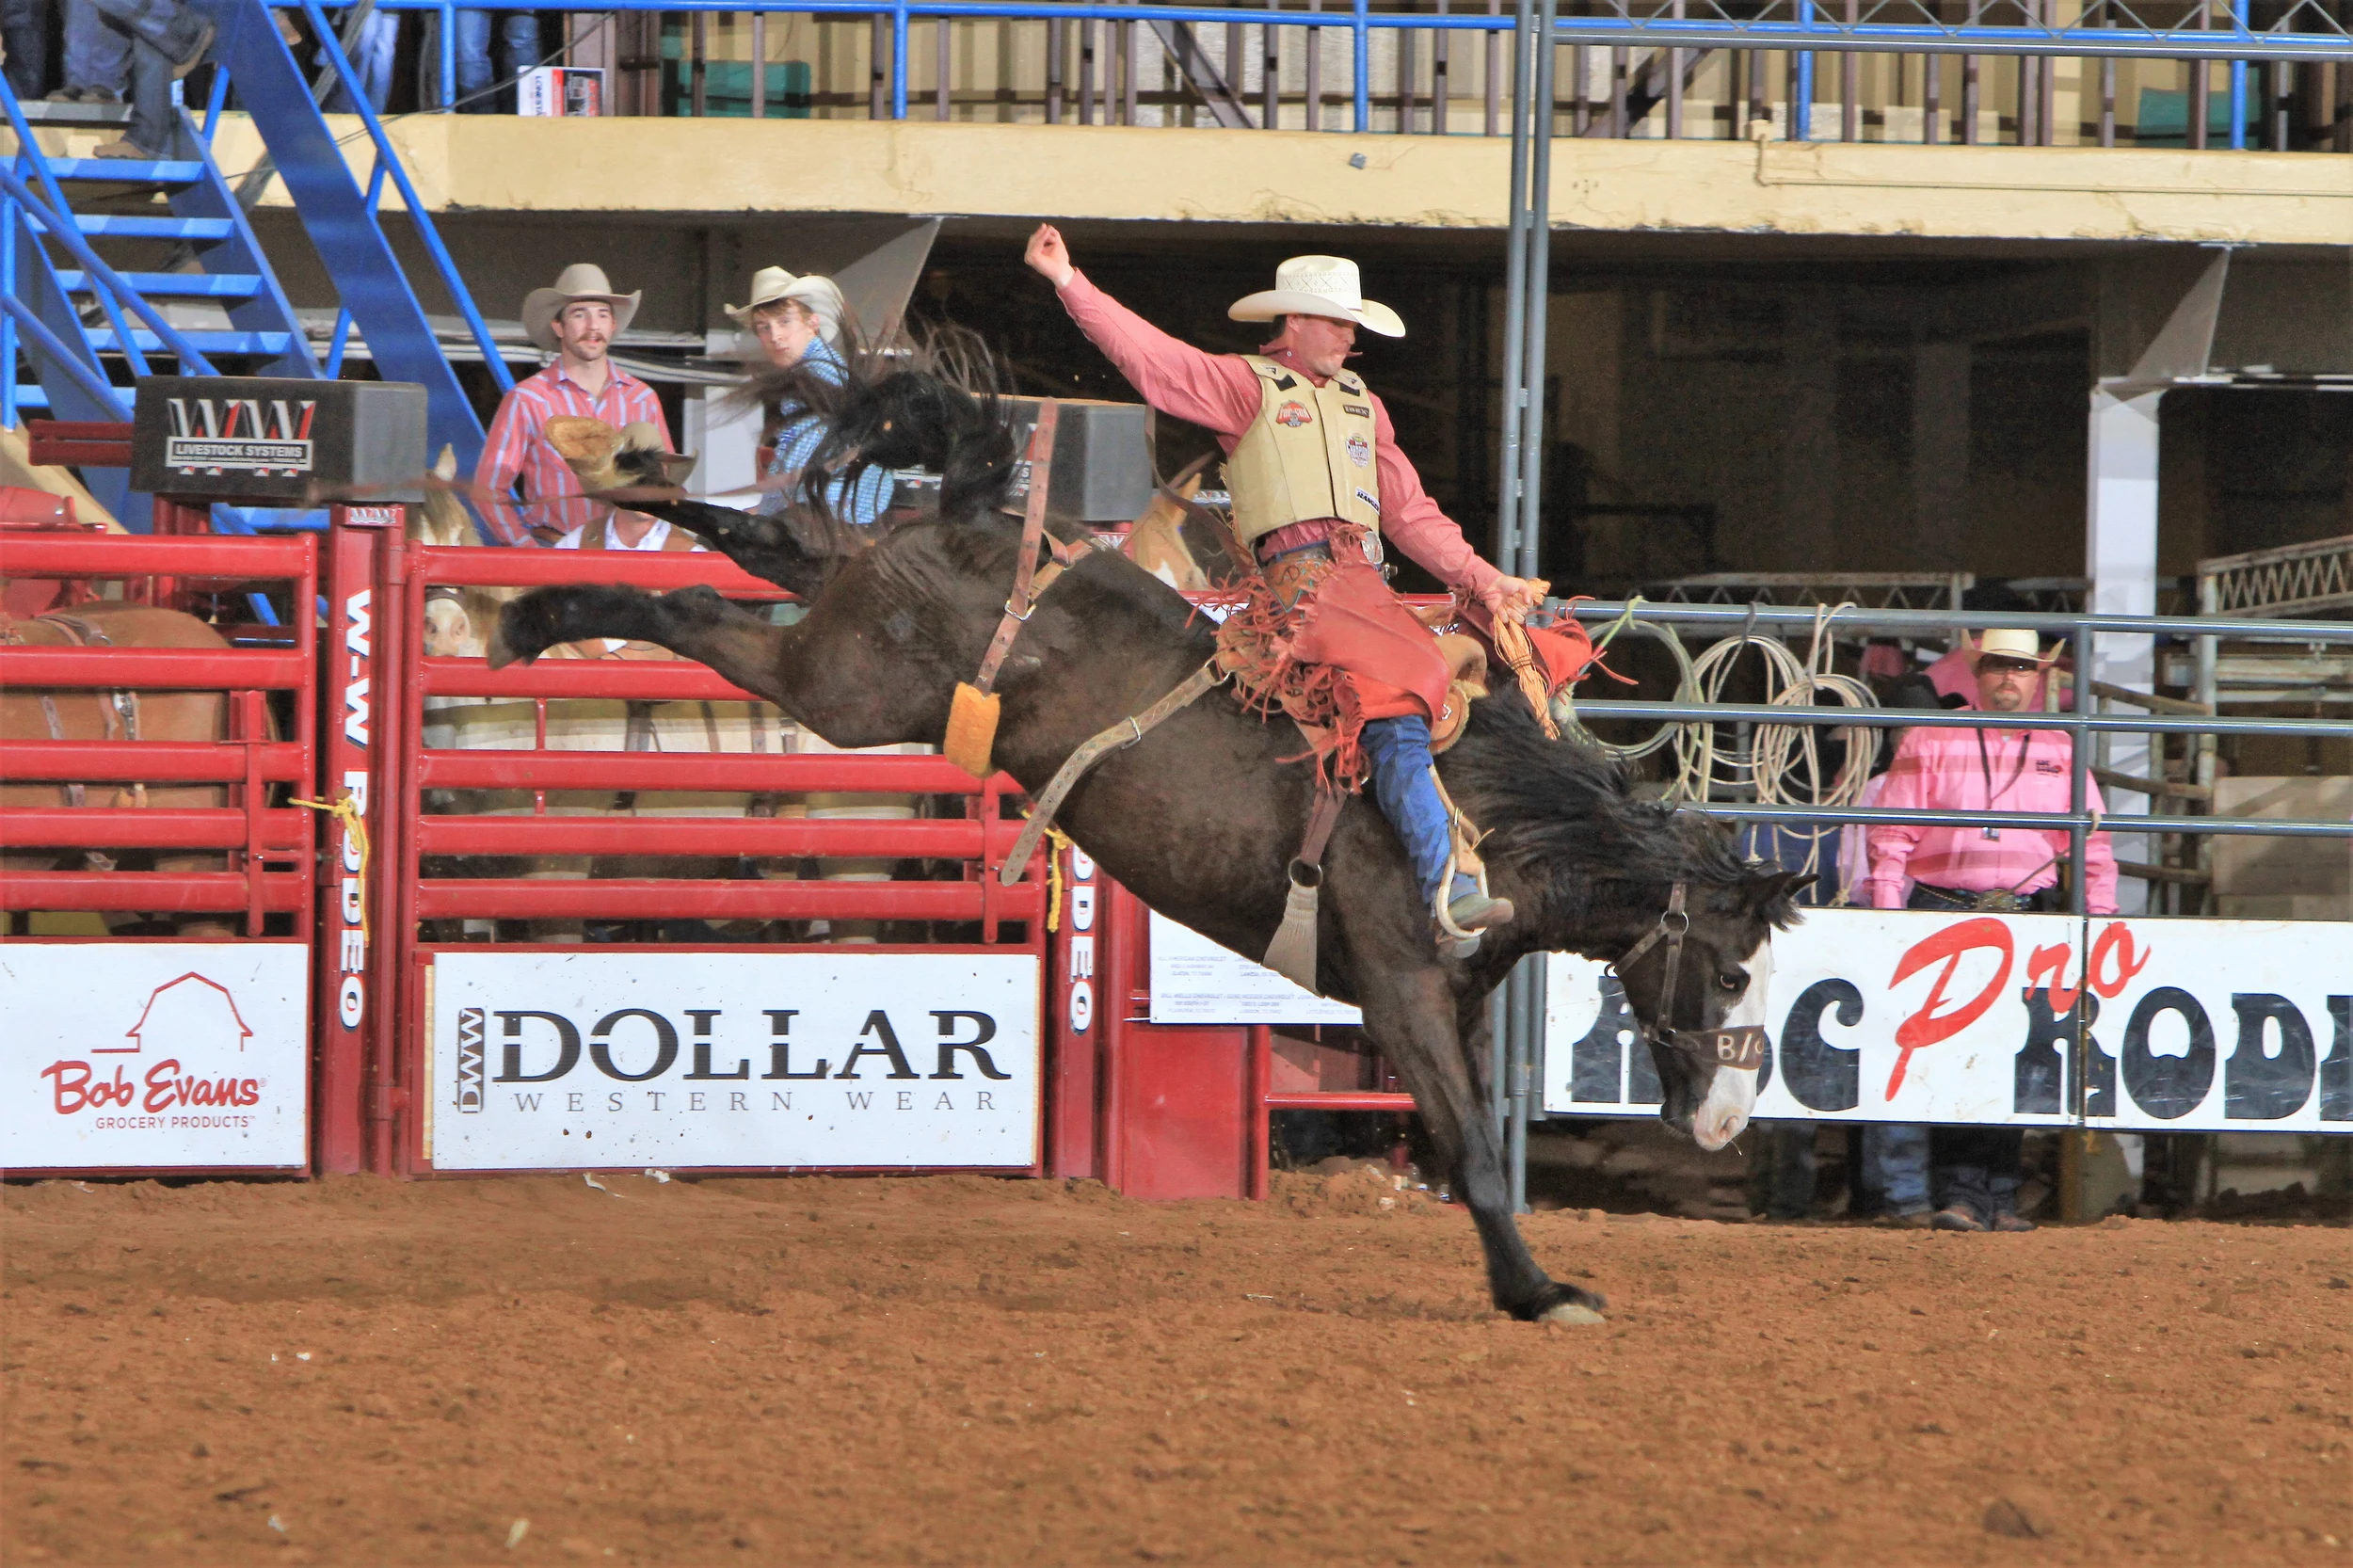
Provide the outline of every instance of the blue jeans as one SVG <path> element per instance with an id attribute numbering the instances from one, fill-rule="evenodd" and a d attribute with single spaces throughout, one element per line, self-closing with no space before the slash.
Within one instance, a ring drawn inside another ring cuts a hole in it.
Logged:
<path id="1" fill-rule="evenodd" d="M 45 77 L 49 35 L 50 0 L 0 0 L 0 43 L 4 43 L 7 56 L 5 72 L 9 88 L 21 99 L 40 98 L 48 89 Z"/>
<path id="2" fill-rule="evenodd" d="M 1929 1210 L 1929 1128 L 1922 1126 L 1873 1124 L 1863 1128 L 1861 1188 L 1876 1197 L 1882 1213 L 1900 1216 Z"/>
<path id="3" fill-rule="evenodd" d="M 490 56 L 491 10 L 465 9 L 456 12 L 456 75 L 460 112 L 486 113 L 514 111 L 512 91 L 490 93 L 493 83 L 508 83 L 540 63 L 541 44 L 537 12 L 504 12 L 500 26 L 500 67 L 494 74 Z"/>
<path id="4" fill-rule="evenodd" d="M 1417 714 L 1366 722 L 1362 730 L 1362 744 L 1369 763 L 1375 799 L 1397 833 L 1414 863 L 1425 905 L 1433 904 L 1446 872 L 1450 848 L 1450 826 L 1432 772 L 1431 735 L 1427 720 Z"/>
<path id="5" fill-rule="evenodd" d="M 400 25 L 398 13 L 379 9 L 372 13 L 345 53 L 370 106 L 380 113 L 386 107 L 392 81 Z M 338 80 L 323 107 L 328 113 L 354 113 L 358 111 L 347 83 Z M 328 65 L 324 49 L 314 60 L 321 71 Z"/>
<path id="6" fill-rule="evenodd" d="M 2024 1130 L 2016 1127 L 1941 1126 L 1932 1129 L 1932 1163 L 1938 1206 L 1962 1208 L 1984 1224 L 1999 1215 L 2016 1213 L 2021 1174 Z"/>
<path id="7" fill-rule="evenodd" d="M 172 152 L 176 139 L 176 112 L 171 101 L 174 62 L 204 24 L 200 14 L 171 0 L 85 0 L 124 39 L 129 48 L 132 112 L 124 138 L 145 152 L 160 157 Z"/>
<path id="8" fill-rule="evenodd" d="M 130 84 L 132 36 L 88 0 L 67 0 L 64 67 L 64 86 L 76 89 L 103 88 L 127 98 Z"/>

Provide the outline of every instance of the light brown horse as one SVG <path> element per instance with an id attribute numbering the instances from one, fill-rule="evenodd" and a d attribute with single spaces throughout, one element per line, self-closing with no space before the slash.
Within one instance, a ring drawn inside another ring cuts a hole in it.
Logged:
<path id="1" fill-rule="evenodd" d="M 43 740 L 116 741 L 220 741 L 228 738 L 228 701 L 224 692 L 18 688 L 0 694 L 0 743 Z M 231 646 L 212 626 L 179 611 L 138 605 L 88 603 L 20 620 L 0 614 L 0 642 L 38 647 L 102 646 L 225 650 Z M 229 804 L 226 785 L 144 785 L 128 776 L 68 783 L 0 784 L 0 805 L 14 807 L 221 808 Z M 69 851 L 21 849 L 0 855 L 0 874 L 44 871 L 65 866 L 113 869 L 102 826 L 93 824 L 90 846 Z M 152 865 L 158 872 L 199 872 L 227 870 L 225 852 L 164 850 L 152 853 Z M 222 916 L 199 913 L 172 918 L 177 935 L 229 940 L 239 934 Z M 153 917 L 109 913 L 109 928 L 120 928 Z"/>

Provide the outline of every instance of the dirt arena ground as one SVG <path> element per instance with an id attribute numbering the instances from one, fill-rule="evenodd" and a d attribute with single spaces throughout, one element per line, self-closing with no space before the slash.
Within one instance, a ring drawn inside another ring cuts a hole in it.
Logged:
<path id="1" fill-rule="evenodd" d="M 9 1563 L 969 1562 L 2288 1563 L 2353 1562 L 2353 1236 L 2338 1227 L 2125 1222 L 2005 1238 L 1541 1213 L 1528 1226 L 1547 1265 L 1611 1296 L 1607 1327 L 1529 1328 L 1488 1312 L 1467 1220 L 1365 1175 L 1289 1177 L 1276 1203 L 1145 1206 L 1088 1187 L 968 1178 L 672 1182 L 543 1178 L 406 1185 L 355 1178 L 305 1186 L 40 1184 L 0 1193 L 5 1444 L 0 1552 Z"/>

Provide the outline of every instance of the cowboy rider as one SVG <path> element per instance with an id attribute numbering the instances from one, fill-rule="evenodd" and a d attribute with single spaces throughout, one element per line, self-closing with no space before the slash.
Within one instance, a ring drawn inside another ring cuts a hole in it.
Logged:
<path id="1" fill-rule="evenodd" d="M 1274 322 L 1274 335 L 1257 355 L 1213 354 L 1189 345 L 1153 327 L 1102 292 L 1073 265 L 1060 232 L 1042 224 L 1028 242 L 1026 263 L 1051 282 L 1074 321 L 1154 408 L 1210 429 L 1226 454 L 1234 524 L 1282 598 L 1313 613 L 1313 594 L 1338 568 L 1379 564 L 1381 544 L 1392 542 L 1441 581 L 1466 593 L 1497 618 L 1520 621 L 1542 602 L 1544 585 L 1504 573 L 1481 559 L 1422 486 L 1413 466 L 1399 449 L 1385 407 L 1346 365 L 1360 327 L 1391 339 L 1404 336 L 1403 323 L 1388 307 L 1362 297 L 1356 264 L 1338 257 L 1295 256 L 1277 268 L 1275 289 L 1248 296 L 1228 309 L 1233 320 Z M 1454 955 L 1467 958 L 1480 933 L 1512 919 L 1510 901 L 1492 897 L 1465 872 L 1452 872 L 1452 825 L 1432 765 L 1431 721 L 1436 711 L 1425 697 L 1417 710 L 1366 720 L 1361 738 L 1376 799 L 1413 859 L 1425 901 L 1442 929 L 1455 928 Z M 1399 617 L 1411 613 L 1383 590 Z"/>

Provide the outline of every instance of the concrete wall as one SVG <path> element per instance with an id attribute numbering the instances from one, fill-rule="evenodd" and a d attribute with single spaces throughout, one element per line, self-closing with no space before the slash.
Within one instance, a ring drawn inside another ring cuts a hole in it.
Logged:
<path id="1" fill-rule="evenodd" d="M 422 198 L 433 210 L 518 213 L 840 213 L 1462 229 L 1498 229 L 1506 219 L 1508 144 L 1489 138 L 859 121 L 609 119 L 536 120 L 491 116 L 415 116 L 394 120 L 392 134 Z M 2353 157 L 2116 150 L 1563 139 L 1556 148 L 1554 220 L 1561 229 L 2071 241 L 2219 241 L 2336 247 L 2353 242 Z M 216 147 L 232 172 L 249 167 L 259 149 L 248 126 L 232 116 Z M 373 152 L 354 122 L 334 122 L 362 174 Z"/>

